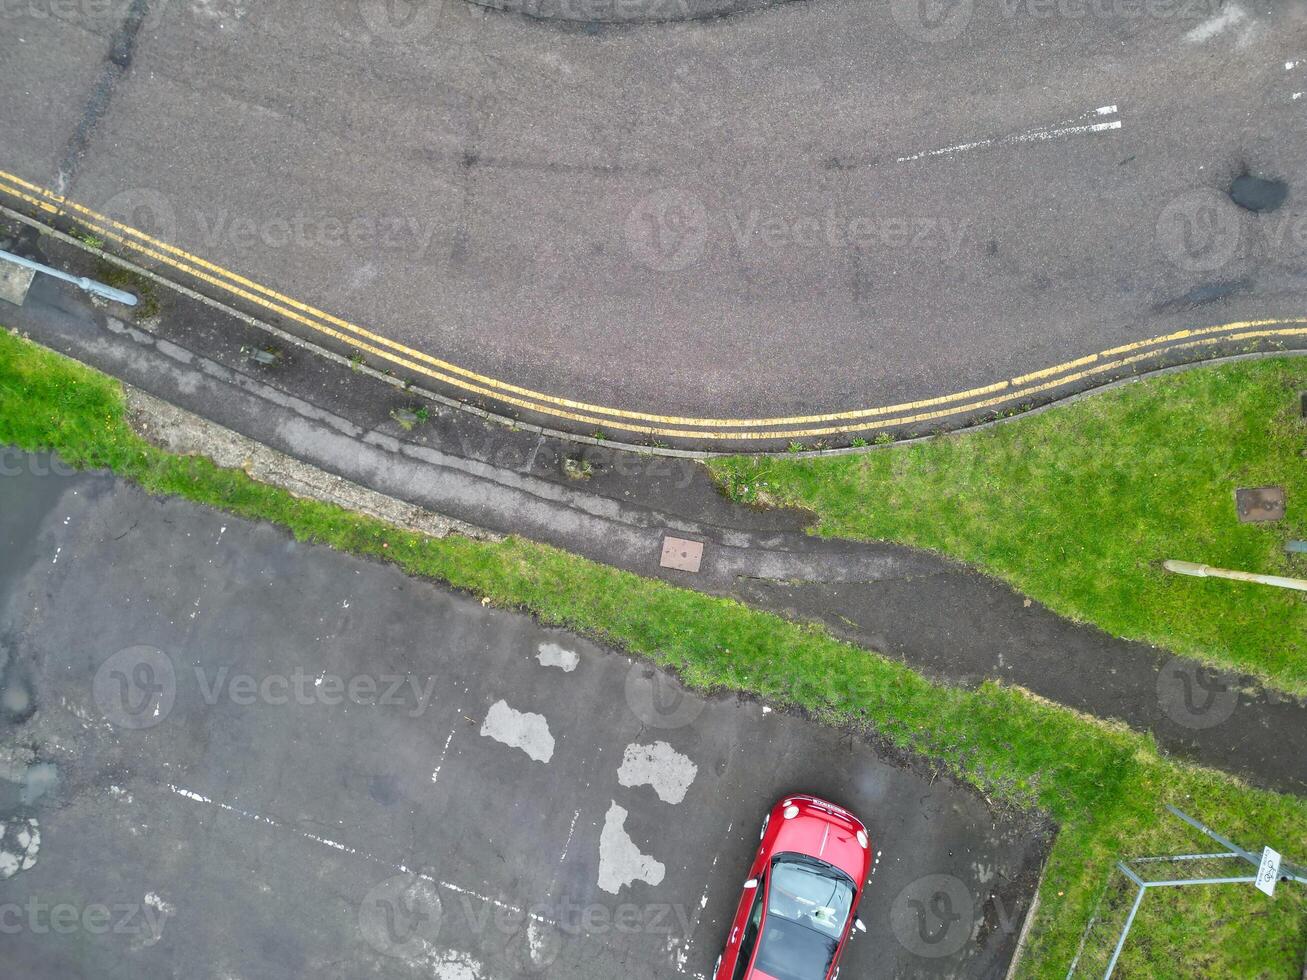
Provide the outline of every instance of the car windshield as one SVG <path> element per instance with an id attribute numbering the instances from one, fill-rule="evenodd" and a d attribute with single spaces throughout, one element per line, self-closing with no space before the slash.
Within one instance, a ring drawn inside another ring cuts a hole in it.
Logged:
<path id="1" fill-rule="evenodd" d="M 850 916 L 855 889 L 853 882 L 844 874 L 826 863 L 787 853 L 774 861 L 765 919 L 755 968 L 779 980 L 825 980 Z"/>

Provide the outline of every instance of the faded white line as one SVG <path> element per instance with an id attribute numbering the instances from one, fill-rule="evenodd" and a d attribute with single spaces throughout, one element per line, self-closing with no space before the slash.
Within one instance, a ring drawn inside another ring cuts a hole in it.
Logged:
<path id="1" fill-rule="evenodd" d="M 573 816 L 566 841 L 561 855 L 559 861 L 560 864 L 566 858 L 574 833 L 577 821 L 581 810 L 578 809 Z"/>
<path id="2" fill-rule="evenodd" d="M 305 839 L 366 860 L 403 874 L 409 874 L 447 890 L 491 905 L 502 910 L 526 916 L 535 921 L 550 925 L 558 925 L 555 921 L 539 914 L 439 879 L 401 864 L 393 863 L 327 838 L 283 824 L 278 820 L 242 809 L 207 797 L 186 788 L 169 783 L 167 787 L 174 794 L 197 803 L 213 806 L 239 817 L 293 833 Z"/>
<path id="3" fill-rule="evenodd" d="M 444 745 L 437 764 L 432 773 L 431 780 L 433 784 L 437 783 L 439 775 L 443 766 L 449 748 L 457 728 L 454 728 L 449 734 Z"/>
<path id="4" fill-rule="evenodd" d="M 688 959 L 699 926 L 707 906 L 714 871 L 720 859 L 720 852 L 713 857 L 708 874 L 705 876 L 709 881 L 699 903 L 698 911 L 687 932 L 686 940 L 682 948 L 683 962 Z M 729 838 L 733 827 L 733 822 L 729 823 L 724 836 Z"/>
<path id="5" fill-rule="evenodd" d="M 935 149 L 897 158 L 896 162 L 903 163 L 928 158 L 946 156 L 977 149 L 1004 147 L 1059 139 L 1074 135 L 1089 134 L 1121 129 L 1122 121 L 1118 119 L 1094 123 L 1069 120 L 1051 127 L 1040 127 L 1001 137 L 994 137 Z M 1082 119 L 1115 114 L 1119 111 L 1116 104 L 1096 108 L 1080 117 Z"/>
<path id="6" fill-rule="evenodd" d="M 1186 34 L 1184 38 L 1187 43 L 1200 43 L 1205 42 L 1247 19 L 1247 12 L 1239 4 L 1231 4 L 1220 13 L 1201 23 Z"/>

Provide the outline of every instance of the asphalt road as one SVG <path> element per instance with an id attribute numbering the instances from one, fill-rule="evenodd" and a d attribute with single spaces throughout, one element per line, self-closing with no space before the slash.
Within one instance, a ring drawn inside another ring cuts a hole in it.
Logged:
<path id="1" fill-rule="evenodd" d="M 5 974 L 30 978 L 434 977 L 444 980 L 703 976 L 713 965 L 764 810 L 780 795 L 802 789 L 830 795 L 866 817 L 883 857 L 861 912 L 869 928 L 849 952 L 846 977 L 1002 976 L 1037 878 L 1045 834 L 1038 822 L 991 811 L 976 794 L 884 757 L 863 741 L 749 701 L 689 696 L 674 679 L 578 638 L 338 553 L 177 501 L 153 499 L 104 475 L 69 476 L 47 460 L 6 451 L 0 495 L 0 919 Z"/>
<path id="2" fill-rule="evenodd" d="M 0 38 L 0 169 L 144 228 L 220 266 L 467 369 L 563 398 L 688 417 L 757 417 L 849 409 L 952 393 L 1186 327 L 1302 313 L 1307 217 L 1298 191 L 1307 149 L 1306 13 L 1298 2 L 993 0 L 937 5 L 810 0 L 712 21 L 632 28 L 549 24 L 446 0 L 401 23 L 377 17 L 370 2 L 199 0 L 127 4 L 30 2 L 6 7 Z M 1254 215 L 1224 197 L 1231 180 L 1244 169 L 1288 182 L 1289 198 L 1277 211 Z"/>

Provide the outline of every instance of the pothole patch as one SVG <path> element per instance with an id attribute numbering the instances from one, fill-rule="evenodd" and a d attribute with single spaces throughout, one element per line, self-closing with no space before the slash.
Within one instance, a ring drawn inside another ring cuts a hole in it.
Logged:
<path id="1" fill-rule="evenodd" d="M 1289 187 L 1285 181 L 1269 178 L 1264 178 L 1245 173 L 1234 180 L 1230 189 L 1230 196 L 1234 203 L 1247 210 L 1259 213 L 1277 210 L 1286 200 Z"/>
<path id="2" fill-rule="evenodd" d="M 0 822 L 0 880 L 7 880 L 21 871 L 29 870 L 36 864 L 41 842 L 39 823 L 35 818 L 19 818 Z"/>
<path id="3" fill-rule="evenodd" d="M 625 822 L 629 812 L 613 801 L 606 816 L 600 839 L 600 855 L 598 885 L 600 889 L 615 895 L 624 887 L 638 880 L 657 887 L 665 877 L 665 866 L 654 858 L 641 852 L 625 829 Z"/>

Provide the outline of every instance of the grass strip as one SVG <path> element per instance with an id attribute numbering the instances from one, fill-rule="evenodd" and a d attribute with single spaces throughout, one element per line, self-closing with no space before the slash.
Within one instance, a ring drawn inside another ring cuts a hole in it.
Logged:
<path id="1" fill-rule="evenodd" d="M 170 455 L 146 443 L 127 425 L 121 387 L 109 377 L 0 331 L 0 442 L 29 450 L 53 450 L 73 466 L 110 469 L 153 493 L 174 495 L 285 528 L 297 538 L 395 563 L 406 570 L 529 612 L 547 623 L 583 632 L 677 670 L 689 685 L 708 691 L 739 689 L 932 758 L 941 771 L 975 786 L 998 807 L 1039 807 L 1060 823 L 1021 973 L 1041 977 L 1063 976 L 1117 856 L 1206 848 L 1162 814 L 1162 803 L 1173 802 L 1250 846 L 1271 841 L 1296 858 L 1307 838 L 1307 801 L 1249 788 L 1232 777 L 1163 758 L 1150 738 L 1086 718 L 1014 689 L 988 684 L 970 691 L 935 684 L 895 662 L 836 640 L 820 629 L 583 560 L 553 548 L 518 539 L 494 543 L 457 537 L 432 539 L 262 484 L 201 458 Z M 1119 977 L 1297 976 L 1307 945 L 1307 890 L 1282 885 L 1273 902 L 1247 888 L 1232 886 L 1153 896 L 1144 905 L 1119 970 Z"/>
<path id="2" fill-rule="evenodd" d="M 1307 389 L 1307 358 L 1289 356 L 1212 366 L 1150 378 L 986 430 L 832 458 L 736 457 L 712 462 L 711 468 L 729 496 L 743 503 L 801 507 L 815 513 L 815 534 L 901 542 L 947 554 L 1003 579 L 1065 617 L 1249 674 L 1285 691 L 1307 696 L 1307 602 L 1302 594 L 1268 587 L 1174 576 L 1160 568 L 1167 557 L 1269 574 L 1307 577 L 1307 555 L 1286 556 L 1286 540 L 1307 537 L 1307 467 L 1301 455 L 1307 439 L 1299 395 Z M 1235 519 L 1234 488 L 1283 485 L 1288 496 L 1288 518 L 1277 523 L 1241 524 Z"/>

